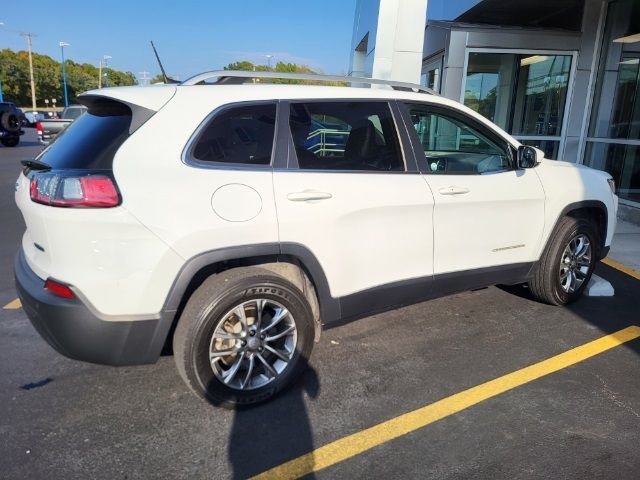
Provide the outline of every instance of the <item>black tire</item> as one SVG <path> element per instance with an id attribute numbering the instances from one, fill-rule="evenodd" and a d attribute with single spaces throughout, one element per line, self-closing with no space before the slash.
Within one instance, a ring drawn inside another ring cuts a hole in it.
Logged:
<path id="1" fill-rule="evenodd" d="M 0 116 L 0 124 L 2 128 L 9 132 L 15 132 L 19 131 L 21 122 L 17 115 L 12 112 L 3 112 Z"/>
<path id="2" fill-rule="evenodd" d="M 16 147 L 19 143 L 19 137 L 15 136 L 11 136 L 13 137 L 4 137 L 0 139 L 0 142 L 3 146 L 8 147 Z"/>
<path id="3" fill-rule="evenodd" d="M 528 285 L 533 297 L 540 301 L 552 305 L 564 305 L 574 302 L 580 297 L 587 286 L 592 275 L 596 260 L 596 255 L 598 251 L 598 237 L 593 224 L 588 220 L 581 218 L 564 217 L 560 220 L 549 241 L 537 265 L 533 276 Z M 579 235 L 586 235 L 591 245 L 591 252 L 588 269 L 585 277 L 580 286 L 570 293 L 563 289 L 560 277 L 560 268 L 564 251 L 570 241 Z"/>
<path id="4" fill-rule="evenodd" d="M 264 269 L 253 267 L 241 267 L 210 276 L 191 296 L 182 313 L 173 337 L 173 350 L 177 368 L 182 378 L 192 391 L 214 405 L 232 409 L 256 404 L 268 400 L 294 381 L 306 368 L 314 344 L 314 322 L 311 308 L 303 293 L 284 278 Z M 234 307 L 248 301 L 259 298 L 274 301 L 285 307 L 291 314 L 291 321 L 295 324 L 297 339 L 296 346 L 285 368 L 267 384 L 247 390 L 241 390 L 227 386 L 215 375 L 209 355 L 213 333 L 218 325 Z"/>

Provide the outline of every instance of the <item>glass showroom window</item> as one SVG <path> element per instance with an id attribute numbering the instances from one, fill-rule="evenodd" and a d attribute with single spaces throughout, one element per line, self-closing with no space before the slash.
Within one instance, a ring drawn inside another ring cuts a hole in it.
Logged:
<path id="1" fill-rule="evenodd" d="M 586 146 L 584 164 L 607 171 L 614 177 L 620 198 L 629 202 L 640 202 L 640 2 L 629 0 L 620 0 L 609 3 L 596 89 L 590 126 Z"/>
<path id="2" fill-rule="evenodd" d="M 571 55 L 526 54 L 469 52 L 464 95 L 464 104 L 502 127 L 524 143 L 536 146 L 544 150 L 547 157 L 557 158 L 561 138 L 567 93 L 572 59 Z"/>

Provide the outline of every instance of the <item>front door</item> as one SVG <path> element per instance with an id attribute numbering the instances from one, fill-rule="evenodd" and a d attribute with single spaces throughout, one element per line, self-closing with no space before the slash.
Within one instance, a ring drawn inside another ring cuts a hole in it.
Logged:
<path id="1" fill-rule="evenodd" d="M 418 146 L 422 170 L 434 196 L 434 275 L 526 263 L 535 262 L 544 224 L 544 190 L 534 169 L 523 170 L 515 168 L 514 149 L 499 134 L 467 114 L 456 109 L 422 103 L 406 103 L 408 117 L 415 130 L 414 141 Z"/>

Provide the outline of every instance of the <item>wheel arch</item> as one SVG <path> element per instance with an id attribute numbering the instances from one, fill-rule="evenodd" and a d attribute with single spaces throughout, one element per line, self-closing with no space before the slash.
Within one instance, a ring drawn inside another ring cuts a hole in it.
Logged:
<path id="1" fill-rule="evenodd" d="M 601 259 L 605 257 L 607 252 L 605 245 L 607 235 L 608 221 L 608 211 L 606 205 L 601 200 L 586 200 L 572 203 L 565 206 L 557 217 L 553 227 L 549 232 L 542 253 L 546 250 L 555 230 L 562 218 L 567 216 L 575 218 L 581 218 L 594 221 L 598 237 L 597 259 Z"/>
<path id="2" fill-rule="evenodd" d="M 186 261 L 178 273 L 169 291 L 162 310 L 161 322 L 156 341 L 159 345 L 159 352 L 170 341 L 181 312 L 193 292 L 211 275 L 237 267 L 252 266 L 261 266 L 288 279 L 300 288 L 300 281 L 295 278 L 295 271 L 302 273 L 302 290 L 305 295 L 313 294 L 316 299 L 316 305 L 310 300 L 313 309 L 317 315 L 316 339 L 320 335 L 320 317 L 324 322 L 340 318 L 340 308 L 339 301 L 331 297 L 327 279 L 321 266 L 314 254 L 304 246 L 293 243 L 267 243 L 262 244 L 239 246 L 213 250 L 201 253 Z M 306 284 L 305 279 L 311 284 Z"/>

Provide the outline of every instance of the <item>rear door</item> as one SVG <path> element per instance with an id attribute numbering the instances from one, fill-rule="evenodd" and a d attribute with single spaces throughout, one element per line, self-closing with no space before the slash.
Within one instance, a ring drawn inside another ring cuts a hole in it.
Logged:
<path id="1" fill-rule="evenodd" d="M 285 134 L 289 143 L 287 168 L 275 168 L 274 185 L 280 240 L 283 244 L 296 243 L 305 246 L 317 259 L 325 272 L 332 297 L 344 297 L 367 291 L 375 292 L 378 287 L 406 280 L 430 280 L 432 275 L 432 219 L 433 199 L 426 184 L 419 174 L 411 150 L 403 151 L 403 145 L 408 145 L 405 131 L 398 131 L 390 102 L 377 100 L 343 101 L 294 101 L 283 105 Z M 381 305 L 394 300 L 383 296 L 372 301 Z M 347 316 L 363 306 L 355 306 L 351 313 L 343 302 L 343 315 Z M 407 143 L 401 142 L 401 134 Z"/>
<path id="2" fill-rule="evenodd" d="M 544 224 L 544 191 L 535 170 L 515 169 L 515 150 L 503 137 L 470 116 L 456 109 L 425 103 L 404 103 L 405 121 L 409 123 L 409 130 L 415 146 L 419 165 L 434 195 L 434 274 L 482 269 L 507 265 L 524 264 L 535 261 Z"/>

